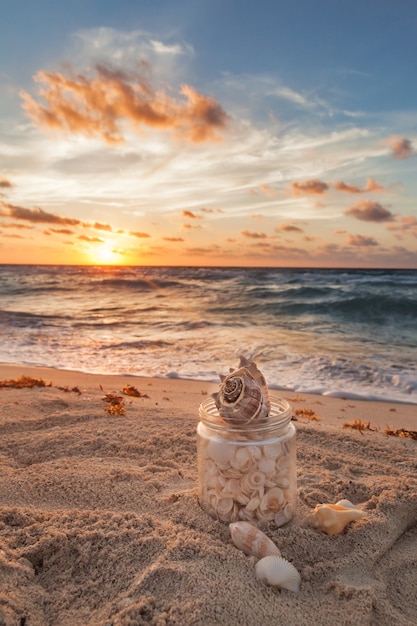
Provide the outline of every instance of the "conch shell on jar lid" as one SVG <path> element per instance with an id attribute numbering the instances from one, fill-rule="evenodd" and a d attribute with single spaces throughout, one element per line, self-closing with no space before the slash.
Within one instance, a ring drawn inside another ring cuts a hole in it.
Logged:
<path id="1" fill-rule="evenodd" d="M 258 422 L 262 422 L 268 417 L 270 409 L 270 404 L 266 382 L 264 377 L 257 367 L 255 363 L 248 360 L 244 357 L 240 357 L 240 362 L 237 369 L 232 371 L 226 376 L 221 376 L 221 384 L 218 392 L 213 394 L 214 401 L 221 417 L 226 421 L 231 424 L 244 426 Z"/>

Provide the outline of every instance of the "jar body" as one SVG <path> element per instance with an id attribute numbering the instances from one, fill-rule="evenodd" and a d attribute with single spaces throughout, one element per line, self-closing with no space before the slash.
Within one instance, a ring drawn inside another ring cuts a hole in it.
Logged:
<path id="1" fill-rule="evenodd" d="M 291 419 L 291 406 L 284 400 L 271 395 L 271 411 L 266 423 L 256 427 L 233 428 L 221 420 L 213 401 L 209 398 L 200 407 L 200 421 L 197 428 L 197 450 L 199 493 L 200 504 L 205 511 L 214 518 L 226 523 L 242 520 L 261 526 L 272 523 L 279 527 L 289 522 L 295 513 L 297 492 L 296 477 L 296 431 Z"/>

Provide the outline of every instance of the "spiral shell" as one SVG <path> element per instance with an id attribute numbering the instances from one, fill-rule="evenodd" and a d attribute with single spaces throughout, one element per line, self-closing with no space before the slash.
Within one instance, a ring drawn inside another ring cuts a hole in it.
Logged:
<path id="1" fill-rule="evenodd" d="M 255 363 L 241 357 L 238 369 L 231 371 L 228 376 L 221 377 L 221 384 L 218 392 L 213 394 L 214 401 L 221 417 L 226 421 L 235 425 L 247 425 L 257 421 L 262 421 L 268 416 L 270 409 L 270 404 L 266 382 L 264 377 L 257 367 Z"/>

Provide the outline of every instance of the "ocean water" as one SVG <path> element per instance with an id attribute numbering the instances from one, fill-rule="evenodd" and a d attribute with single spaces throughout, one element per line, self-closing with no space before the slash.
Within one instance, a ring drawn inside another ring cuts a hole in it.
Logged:
<path id="1" fill-rule="evenodd" d="M 94 373 L 124 374 L 218 381 L 220 375 L 237 366 L 240 354 L 256 359 L 271 388 L 341 396 L 402 401 L 417 403 L 417 271 L 387 270 L 348 270 L 244 268 L 101 267 L 59 266 L 20 266 L 2 265 L 0 269 L 0 362 L 44 366 Z"/>

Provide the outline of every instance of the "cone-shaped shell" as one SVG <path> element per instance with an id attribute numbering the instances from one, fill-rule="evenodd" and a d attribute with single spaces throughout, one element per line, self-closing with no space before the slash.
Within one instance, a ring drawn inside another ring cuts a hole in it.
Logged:
<path id="1" fill-rule="evenodd" d="M 343 506 L 339 504 L 318 504 L 315 508 L 310 518 L 311 524 L 315 527 L 320 529 L 329 535 L 341 534 L 349 522 L 351 522 L 366 516 L 366 512 L 356 508 L 353 508 L 353 504 L 349 503 L 350 506 Z"/>
<path id="2" fill-rule="evenodd" d="M 240 521 L 229 524 L 232 540 L 235 546 L 249 556 L 254 556 L 260 559 L 266 556 L 280 556 L 280 550 L 267 535 L 261 531 L 255 526 L 246 521 Z"/>
<path id="3" fill-rule="evenodd" d="M 267 556 L 258 561 L 255 567 L 256 578 L 261 581 L 269 585 L 287 589 L 295 593 L 296 593 L 300 590 L 301 582 L 301 577 L 297 569 L 287 560 L 280 556 Z"/>

